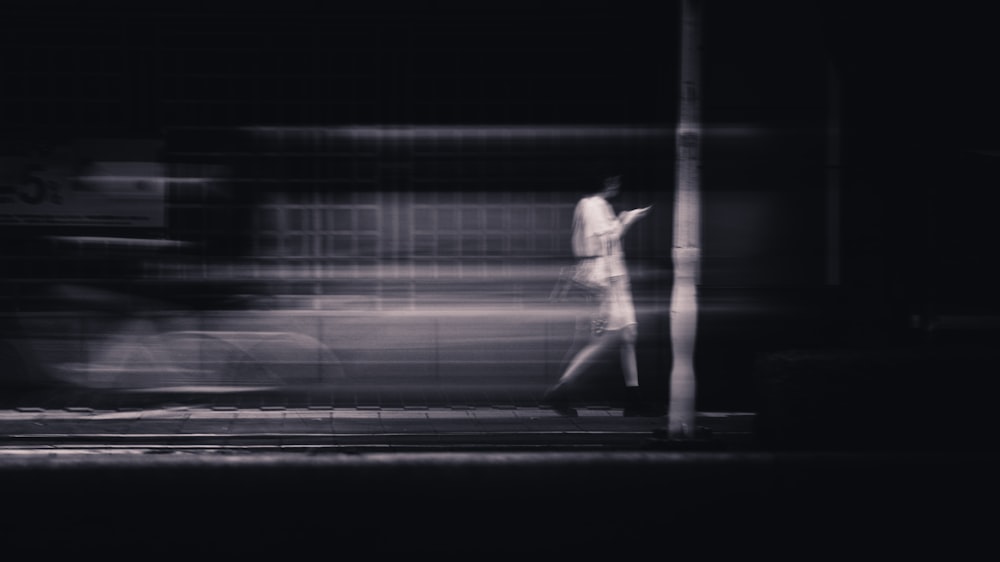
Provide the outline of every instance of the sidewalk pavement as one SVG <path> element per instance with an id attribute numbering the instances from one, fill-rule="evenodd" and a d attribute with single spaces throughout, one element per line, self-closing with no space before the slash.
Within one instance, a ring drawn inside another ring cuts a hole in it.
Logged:
<path id="1" fill-rule="evenodd" d="M 538 407 L 370 408 L 186 405 L 141 408 L 19 407 L 0 409 L 0 479 L 5 485 L 5 508 L 0 514 L 6 554 L 142 557 L 146 554 L 273 557 L 339 556 L 503 559 L 697 556 L 710 559 L 764 555 L 770 560 L 839 559 L 862 552 L 878 557 L 919 554 L 966 558 L 992 543 L 991 519 L 976 514 L 995 505 L 1000 493 L 995 477 L 1000 457 L 989 454 L 811 452 L 802 454 L 755 450 L 752 443 L 753 414 L 735 412 L 699 412 L 697 421 L 709 437 L 683 442 L 661 439 L 666 417 L 626 418 L 618 407 L 583 408 L 575 419 Z"/>
<path id="2" fill-rule="evenodd" d="M 474 451 L 551 450 L 629 451 L 665 449 L 678 450 L 722 450 L 745 449 L 752 446 L 753 413 L 736 412 L 702 412 L 697 415 L 698 433 L 690 440 L 666 439 L 667 417 L 625 417 L 620 407 L 579 408 L 577 417 L 563 417 L 549 408 L 513 406 L 373 408 L 369 407 L 343 408 L 328 406 L 299 407 L 265 406 L 246 408 L 206 404 L 131 408 L 102 409 L 89 407 L 68 407 L 56 409 L 23 406 L 0 411 L 0 457 L 8 451 L 137 450 L 326 451 Z"/>

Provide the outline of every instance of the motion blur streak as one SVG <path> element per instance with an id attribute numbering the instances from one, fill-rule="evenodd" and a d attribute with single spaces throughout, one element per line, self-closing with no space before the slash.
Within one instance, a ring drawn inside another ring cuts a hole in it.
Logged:
<path id="1" fill-rule="evenodd" d="M 261 137 L 286 136 L 292 138 L 338 138 L 348 140 L 431 141 L 445 141 L 449 139 L 469 138 L 487 140 L 530 141 L 552 139 L 612 139 L 619 138 L 668 139 L 675 134 L 674 128 L 605 125 L 394 125 L 389 124 L 323 127 L 299 126 L 264 126 L 244 127 L 239 130 Z M 762 128 L 746 125 L 719 123 L 705 126 L 704 131 L 707 136 L 733 138 L 759 136 L 769 133 Z"/>
<path id="2" fill-rule="evenodd" d="M 672 130 L 665 127 L 650 127 L 587 125 L 559 126 L 526 125 L 373 125 L 367 126 L 317 127 L 283 127 L 261 126 L 241 129 L 264 136 L 280 134 L 306 137 L 311 136 L 366 140 L 445 140 L 450 137 L 477 137 L 487 139 L 531 140 L 549 138 L 603 138 L 626 137 L 666 137 L 672 134 Z"/>
<path id="3" fill-rule="evenodd" d="M 23 316 L 20 320 L 34 350 L 45 358 L 49 374 L 60 380 L 95 388 L 121 388 L 205 385 L 321 385 L 380 381 L 402 376 L 410 384 L 441 383 L 445 377 L 466 382 L 496 377 L 514 386 L 527 381 L 540 386 L 553 376 L 577 335 L 577 324 L 589 318 L 590 308 L 583 302 L 549 300 L 551 283 L 524 278 L 522 293 L 506 287 L 438 276 L 432 287 L 415 286 L 410 280 L 395 284 L 373 278 L 341 282 L 340 293 L 327 295 L 281 294 L 277 282 L 271 294 L 248 295 L 238 310 L 180 308 L 166 301 L 140 301 L 124 295 L 94 295 L 64 287 L 65 293 L 95 302 L 100 297 L 130 310 L 122 314 L 68 310 Z M 667 315 L 666 302 L 637 294 L 636 303 L 640 322 Z"/>

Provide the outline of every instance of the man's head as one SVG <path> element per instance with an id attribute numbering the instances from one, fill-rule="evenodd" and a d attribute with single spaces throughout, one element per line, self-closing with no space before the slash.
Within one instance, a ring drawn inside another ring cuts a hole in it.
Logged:
<path id="1" fill-rule="evenodd" d="M 621 176 L 617 175 L 614 175 L 605 177 L 602 190 L 599 195 L 606 199 L 616 196 L 620 192 L 621 184 Z"/>

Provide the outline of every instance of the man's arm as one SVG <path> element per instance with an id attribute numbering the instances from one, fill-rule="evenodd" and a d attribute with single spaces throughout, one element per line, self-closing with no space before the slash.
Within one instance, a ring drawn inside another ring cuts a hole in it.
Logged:
<path id="1" fill-rule="evenodd" d="M 624 235 L 625 231 L 636 221 L 646 215 L 651 210 L 652 205 L 639 209 L 635 209 L 628 211 L 622 211 L 617 218 L 621 229 L 619 236 Z"/>

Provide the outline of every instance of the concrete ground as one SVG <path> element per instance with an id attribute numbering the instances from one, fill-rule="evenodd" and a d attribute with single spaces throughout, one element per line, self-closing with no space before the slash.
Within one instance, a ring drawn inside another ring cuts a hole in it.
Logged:
<path id="1" fill-rule="evenodd" d="M 1000 456 L 983 451 L 769 451 L 754 444 L 752 413 L 700 412 L 698 440 L 664 440 L 662 417 L 626 418 L 614 407 L 583 408 L 577 418 L 565 418 L 545 408 L 510 405 L 426 408 L 234 406 L 192 402 L 116 408 L 16 406 L 0 410 L 0 480 L 4 485 L 3 552 L 10 555 L 130 557 L 177 556 L 331 557 L 578 558 L 760 557 L 805 560 L 859 556 L 881 558 L 920 555 L 965 559 L 990 545 Z"/>

